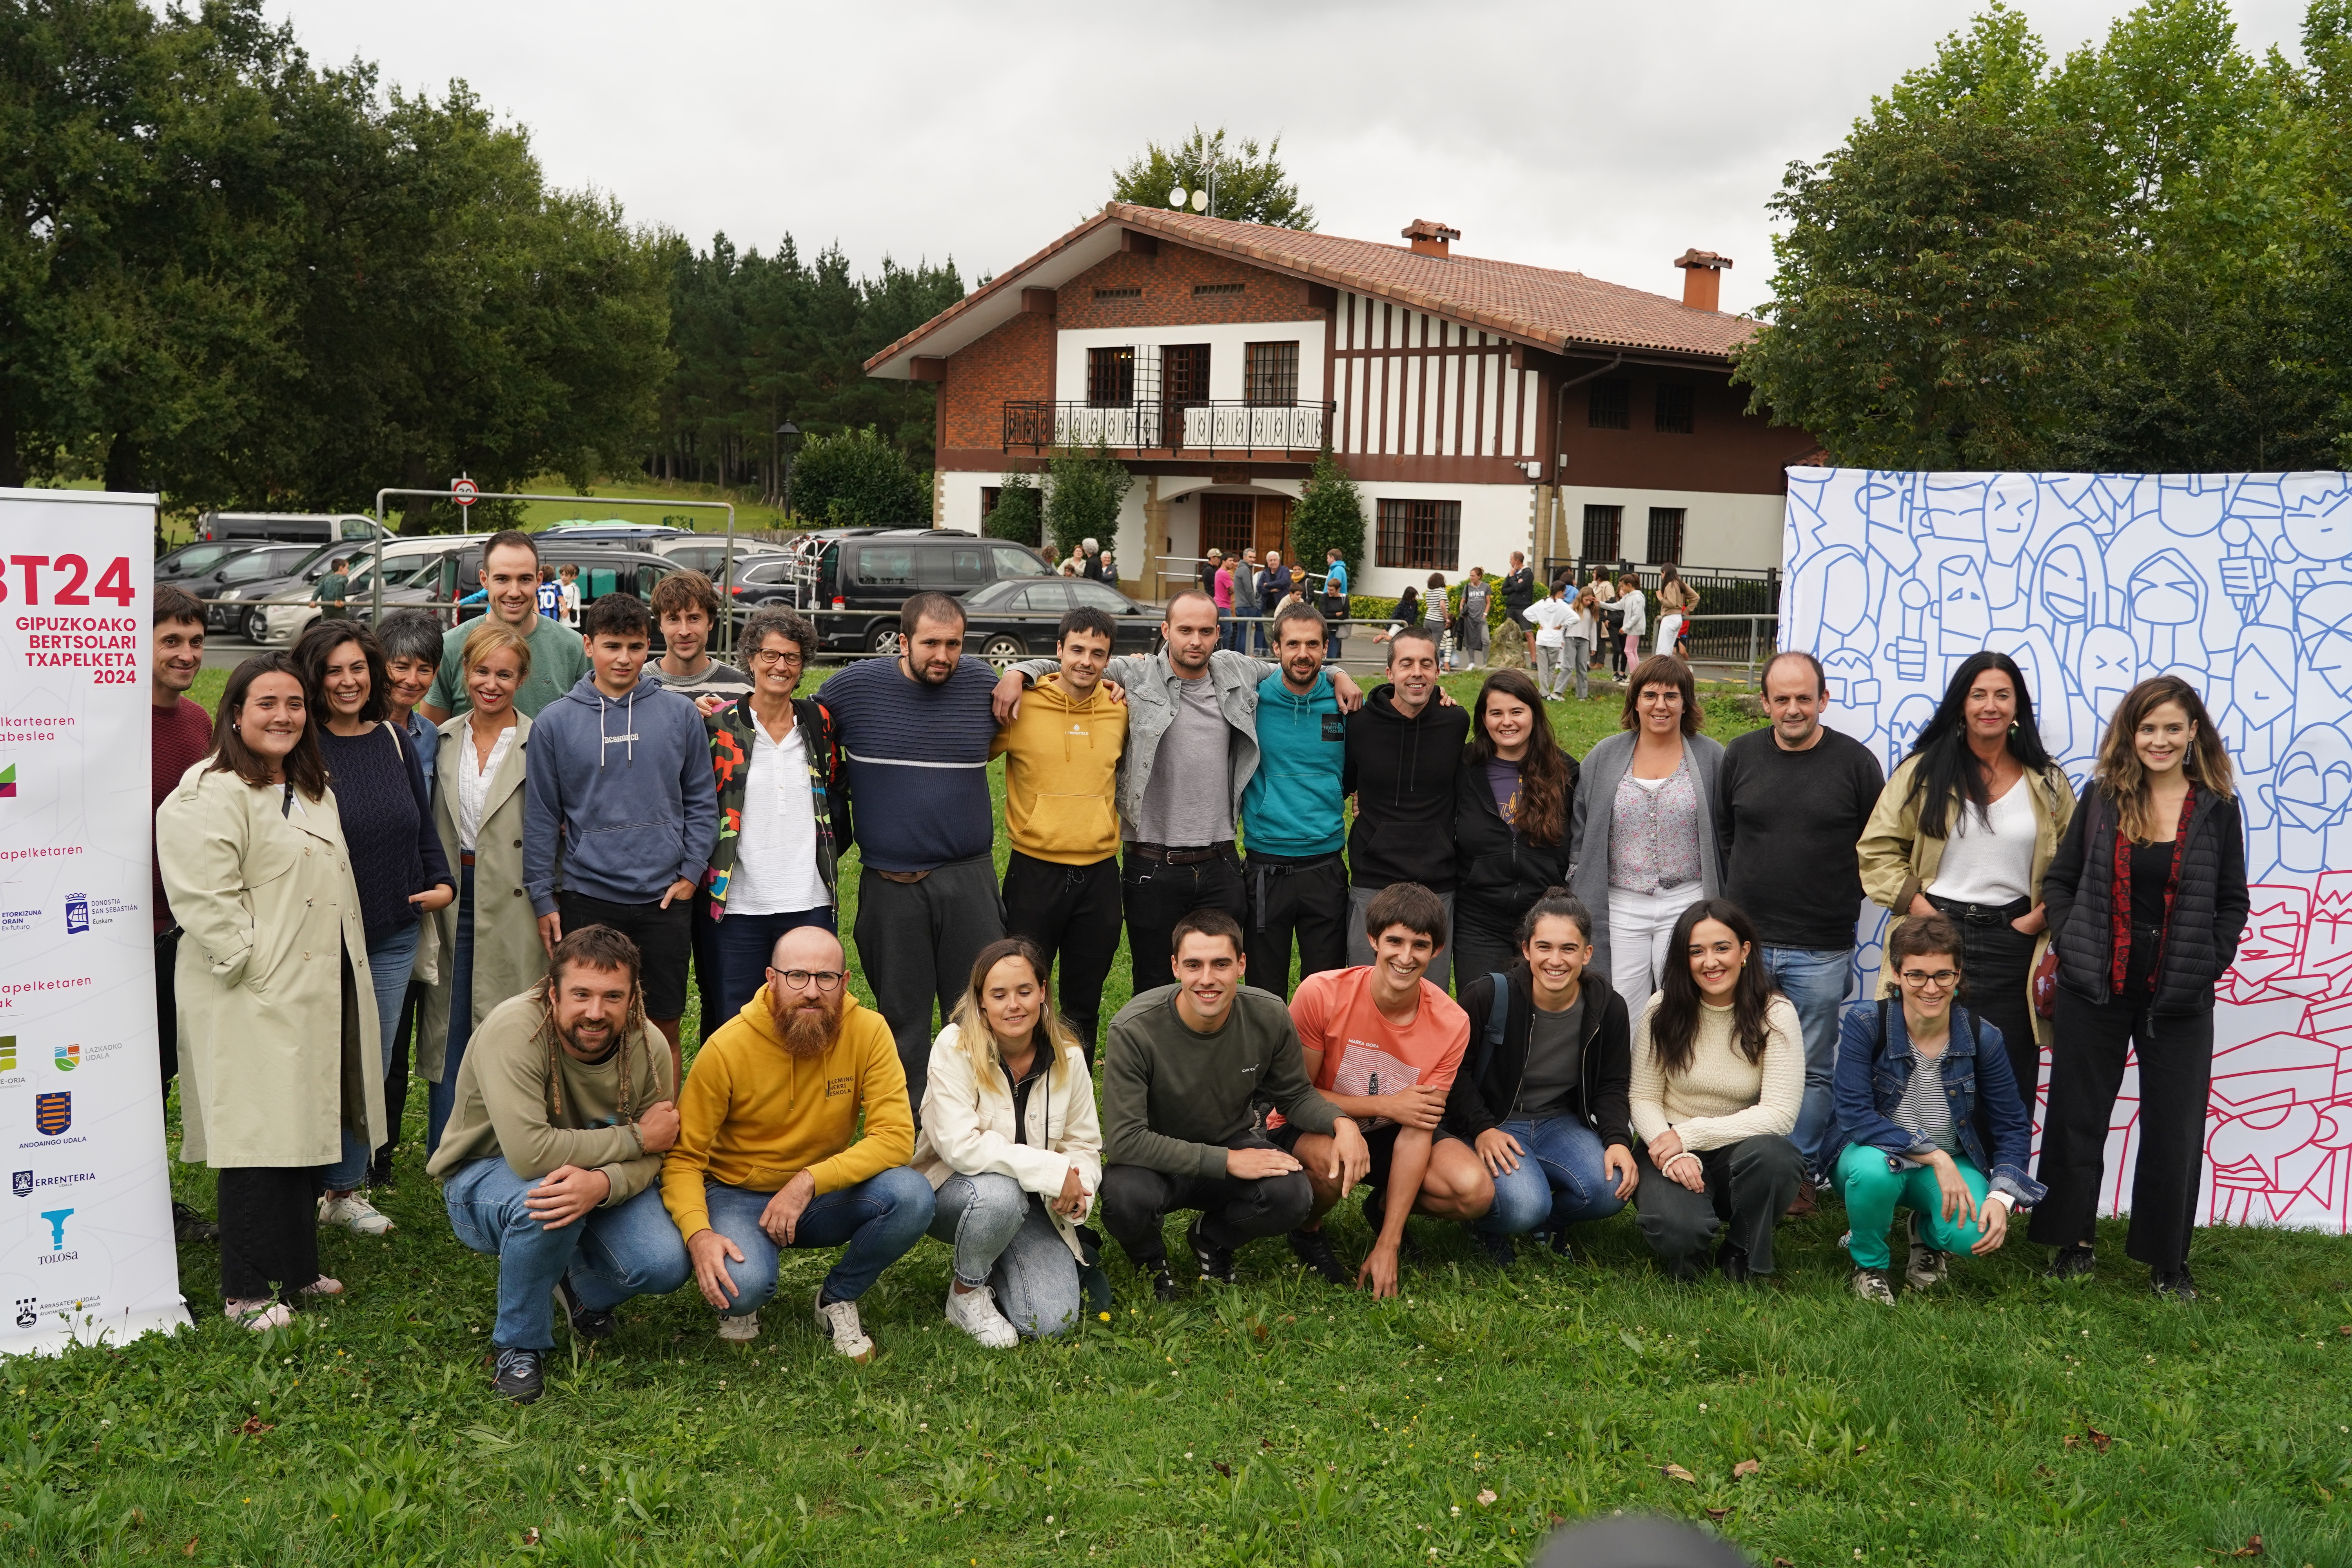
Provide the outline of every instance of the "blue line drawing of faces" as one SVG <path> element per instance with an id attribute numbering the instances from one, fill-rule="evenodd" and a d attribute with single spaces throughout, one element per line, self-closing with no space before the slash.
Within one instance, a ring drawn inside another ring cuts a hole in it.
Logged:
<path id="1" fill-rule="evenodd" d="M 2157 479 L 2156 508 L 2166 531 L 2178 538 L 2197 538 L 2211 533 L 2229 513 L 2235 486 L 2231 476 L 2202 474 L 2168 474 Z"/>
<path id="2" fill-rule="evenodd" d="M 1938 540 L 1982 548 L 1986 542 L 1985 515 L 1991 480 L 1988 476 L 1935 473 L 1923 476 L 1918 500 L 1926 533 Z"/>
<path id="3" fill-rule="evenodd" d="M 2042 505 L 2042 480 L 2031 474 L 2003 474 L 1995 479 L 1988 488 L 1983 509 L 1983 538 L 1990 560 L 2005 573 L 2014 568 L 2031 540 Z"/>
<path id="4" fill-rule="evenodd" d="M 2285 508 L 2282 524 L 2285 541 L 2307 562 L 2340 562 L 2352 557 L 2352 491 L 2344 474 L 2289 476 L 2283 483 Z"/>
<path id="5" fill-rule="evenodd" d="M 2342 826 L 2352 809 L 2352 742 L 2336 724 L 2311 724 L 2297 733 L 2281 757 L 2272 782 L 2259 787 L 2280 819 L 2279 862 L 2291 871 L 2317 872 L 2343 863 L 2352 849 L 2352 837 Z M 2331 858 L 2330 837 L 2338 840 Z"/>
<path id="6" fill-rule="evenodd" d="M 2090 627 L 2107 618 L 2107 588 L 2105 553 L 2098 537 L 2082 523 L 2071 523 L 2059 531 L 2041 557 L 2034 578 L 2037 618 L 2050 629 L 2071 667 L 2079 659 L 2083 639 Z"/>
<path id="7" fill-rule="evenodd" d="M 2179 627 L 2195 627 L 2202 616 L 2205 583 L 2179 551 L 2167 549 L 2150 555 L 2132 573 L 2127 588 L 2131 619 L 2136 628 L 2144 668 L 2158 672 L 2172 668 L 2185 658 L 2201 670 L 2206 652 L 2193 628 L 2183 641 Z"/>
<path id="8" fill-rule="evenodd" d="M 2019 665 L 2033 710 L 2036 728 L 2046 750 L 2061 761 L 2087 761 L 2095 752 L 2100 728 L 2087 721 L 2053 645 L 2039 627 L 2020 631 L 2001 630 L 1993 640 L 2002 645 Z"/>
<path id="9" fill-rule="evenodd" d="M 1951 555 L 1937 562 L 1936 596 L 1939 636 L 1938 649 L 1947 658 L 1946 676 L 1962 658 L 1987 647 L 1992 626 L 1981 559 Z"/>
<path id="10" fill-rule="evenodd" d="M 2230 668 L 2227 701 L 2214 720 L 2238 769 L 2252 775 L 2271 770 L 2277 751 L 2286 740 L 2294 705 L 2296 655 L 2294 635 L 2286 628 L 2254 624 L 2242 629 Z"/>
<path id="11" fill-rule="evenodd" d="M 2352 706 L 2352 583 L 2325 582 L 2304 594 L 2295 605 L 2295 628 L 2301 655 L 2296 693 L 2297 721 L 2307 723 L 2319 718 L 2341 718 Z"/>
<path id="12" fill-rule="evenodd" d="M 1937 700 L 1922 693 L 1915 692 L 1899 700 L 1888 721 L 1883 762 L 1886 772 L 1890 775 L 1908 755 L 1919 734 L 1933 718 L 1937 706 Z"/>
<path id="13" fill-rule="evenodd" d="M 2130 634 L 2121 627 L 2095 626 L 2085 634 L 2078 667 L 2083 697 L 2093 719 L 2103 727 L 2117 703 L 2138 679 L 2137 650 Z"/>

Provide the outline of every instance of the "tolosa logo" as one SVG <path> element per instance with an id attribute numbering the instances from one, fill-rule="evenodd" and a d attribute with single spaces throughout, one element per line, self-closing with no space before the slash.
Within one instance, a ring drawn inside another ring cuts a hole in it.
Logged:
<path id="1" fill-rule="evenodd" d="M 53 1137 L 63 1133 L 70 1128 L 72 1121 L 72 1097 L 70 1091 L 58 1091 L 39 1094 L 36 1098 L 36 1128 L 44 1136 Z"/>
<path id="2" fill-rule="evenodd" d="M 72 1207 L 42 1212 L 41 1217 L 48 1223 L 52 1231 L 52 1251 L 62 1251 L 65 1245 L 65 1223 L 76 1211 Z"/>

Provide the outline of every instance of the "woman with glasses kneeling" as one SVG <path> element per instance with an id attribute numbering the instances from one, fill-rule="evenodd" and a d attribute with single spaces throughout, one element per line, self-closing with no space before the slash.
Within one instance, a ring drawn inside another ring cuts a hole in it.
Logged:
<path id="1" fill-rule="evenodd" d="M 1898 1206 L 1912 1212 L 1906 1283 L 1920 1291 L 1944 1282 L 1950 1253 L 1990 1254 L 2004 1245 L 2010 1207 L 2041 1201 L 2044 1190 L 2026 1175 L 2032 1129 L 1999 1031 L 1955 1002 L 1961 982 L 1962 935 L 1952 921 L 1939 914 L 1904 922 L 1888 937 L 1884 962 L 1895 978 L 1902 1000 L 1853 1003 L 1843 1012 L 1834 1081 L 1837 1124 L 1827 1160 L 1849 1216 L 1853 1292 L 1864 1300 L 1892 1307 L 1887 1234 Z M 1980 1126 L 1990 1130 L 1990 1159 L 1981 1134 Z"/>
<path id="2" fill-rule="evenodd" d="M 1041 953 L 1026 938 L 1010 936 L 982 949 L 964 995 L 932 1048 L 913 1167 L 931 1183 L 939 1201 L 930 1234 L 954 1247 L 953 1276 L 945 1307 L 946 1319 L 988 1348 L 1011 1348 L 1018 1338 L 1058 1335 L 1075 1321 L 1081 1304 L 1079 1266 L 1086 1260 L 1078 1229 L 1101 1183 L 1101 1140 L 1094 1096 L 1082 1047 L 1055 1010 Z"/>
<path id="3" fill-rule="evenodd" d="M 1754 928 L 1738 905 L 1712 897 L 1689 905 L 1675 921 L 1659 991 L 1643 1005 L 1633 1034 L 1629 1097 L 1633 1130 L 1643 1139 L 1634 1197 L 1644 1238 L 1675 1278 L 1695 1280 L 1705 1269 L 1720 1225 L 1726 1232 L 1713 1262 L 1736 1283 L 1773 1271 L 1773 1226 L 1793 1201 L 1804 1176 L 1805 1161 L 1790 1138 L 1803 1095 L 1804 1063 L 1801 1025 L 1793 1005 L 1774 987 L 1756 949 Z"/>

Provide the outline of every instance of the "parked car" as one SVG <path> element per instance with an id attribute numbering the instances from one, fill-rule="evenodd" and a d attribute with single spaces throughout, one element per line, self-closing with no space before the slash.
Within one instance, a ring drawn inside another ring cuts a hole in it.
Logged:
<path id="1" fill-rule="evenodd" d="M 208 511 L 198 516 L 196 537 L 202 542 L 238 541 L 323 543 L 331 542 L 362 542 L 393 536 L 393 531 L 364 514 L 325 514 Z"/>
<path id="2" fill-rule="evenodd" d="M 799 554 L 780 552 L 759 557 L 748 563 L 739 562 L 731 595 L 734 607 L 742 611 L 771 605 L 799 608 L 804 574 Z"/>
<path id="3" fill-rule="evenodd" d="M 1054 570 L 1030 547 L 950 530 L 892 529 L 826 542 L 813 569 L 803 575 L 803 594 L 814 602 L 799 607 L 817 611 L 817 627 L 824 648 L 832 651 L 896 652 L 899 644 L 898 610 L 904 600 L 916 591 L 936 590 L 961 596 L 996 581 L 1052 577 Z"/>
<path id="4" fill-rule="evenodd" d="M 211 570 L 180 580 L 177 585 L 206 602 L 206 626 L 209 632 L 228 633 L 240 626 L 240 602 L 282 587 L 289 576 L 323 547 L 306 543 L 268 543 L 240 547 L 221 559 Z M 346 547 L 337 544 L 322 548 L 341 549 Z"/>
<path id="5" fill-rule="evenodd" d="M 725 535 L 691 534 L 672 538 L 648 541 L 645 547 L 682 567 L 702 572 L 715 583 L 722 576 L 730 549 Z M 739 581 L 743 571 L 752 561 L 788 557 L 790 553 L 784 547 L 759 540 L 739 536 L 734 542 L 733 552 Z"/>
<path id="6" fill-rule="evenodd" d="M 597 541 L 635 543 L 688 536 L 691 531 L 670 525 L 649 523 L 621 519 L 600 520 L 567 520 L 550 525 L 540 532 L 541 539 L 560 538 L 579 542 Z"/>
<path id="7" fill-rule="evenodd" d="M 1114 653 L 1149 653 L 1157 646 L 1163 616 L 1160 608 L 1131 598 L 1107 584 L 1087 580 L 1053 577 L 999 580 L 963 595 L 967 616 L 965 649 L 1001 668 L 1025 658 L 1054 655 L 1060 617 L 1077 606 L 1101 608 L 1114 621 Z"/>
<path id="8" fill-rule="evenodd" d="M 189 579 L 203 576 L 223 563 L 230 555 L 254 548 L 255 541 L 201 541 L 181 546 L 158 558 L 153 565 L 153 581 L 158 586 L 167 583 L 180 584 Z"/>
<path id="9" fill-rule="evenodd" d="M 379 547 L 385 572 L 383 596 L 383 609 L 430 607 L 447 624 L 453 595 L 443 591 L 440 563 L 470 543 L 478 545 L 487 535 L 427 535 L 394 538 Z M 247 600 L 258 600 L 242 612 L 240 626 L 248 641 L 268 646 L 289 645 L 321 613 L 311 598 L 318 578 L 335 556 L 332 551 L 313 559 L 267 593 L 248 593 Z M 352 551 L 346 595 L 353 619 L 372 620 L 376 595 L 373 577 L 377 551 Z"/>

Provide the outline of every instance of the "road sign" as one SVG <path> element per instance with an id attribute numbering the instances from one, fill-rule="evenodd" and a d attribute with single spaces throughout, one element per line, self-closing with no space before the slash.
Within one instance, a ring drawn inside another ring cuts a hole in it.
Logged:
<path id="1" fill-rule="evenodd" d="M 461 508 L 470 507 L 476 500 L 478 487 L 476 482 L 467 478 L 461 478 L 452 481 L 451 489 L 456 501 Z"/>

